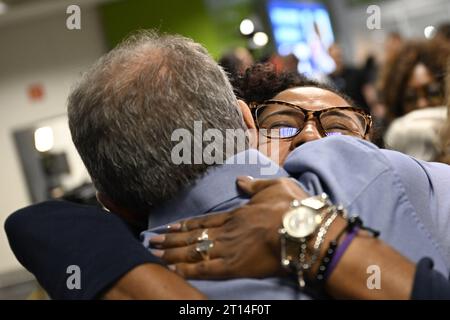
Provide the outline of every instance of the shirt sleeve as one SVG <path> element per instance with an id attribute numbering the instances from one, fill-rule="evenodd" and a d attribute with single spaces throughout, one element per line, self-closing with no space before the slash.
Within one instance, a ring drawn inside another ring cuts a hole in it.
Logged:
<path id="1" fill-rule="evenodd" d="M 346 136 L 332 136 L 303 144 L 292 152 L 286 160 L 284 168 L 305 186 L 307 192 L 314 194 L 326 192 L 334 203 L 343 205 L 351 215 L 359 214 L 366 225 L 381 231 L 380 238 L 415 263 L 425 256 L 433 258 L 435 269 L 444 274 L 448 274 L 450 267 L 450 234 L 448 230 L 450 223 L 450 201 L 447 193 L 450 183 L 450 167 L 442 164 L 425 162 L 420 161 L 398 152 L 380 149 L 368 141 Z"/>
<path id="2" fill-rule="evenodd" d="M 137 266 L 146 263 L 154 263 L 163 264 L 160 260 L 149 253 L 128 228 L 120 218 L 97 207 L 81 205 L 62 201 L 48 201 L 21 209 L 11 215 L 5 222 L 5 229 L 11 247 L 19 262 L 34 275 L 52 299 L 94 299 L 98 297 L 126 273 Z"/>
<path id="3" fill-rule="evenodd" d="M 450 299 L 450 282 L 440 273 L 434 270 L 433 269 L 433 261 L 429 258 L 422 258 L 417 265 L 413 287 L 413 290 L 411 295 L 411 299 L 417 300 L 436 299 L 434 300 L 446 299 L 444 300 Z"/>

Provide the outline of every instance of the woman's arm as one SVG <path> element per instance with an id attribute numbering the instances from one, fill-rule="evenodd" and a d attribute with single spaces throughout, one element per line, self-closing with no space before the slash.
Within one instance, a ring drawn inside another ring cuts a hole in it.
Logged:
<path id="1" fill-rule="evenodd" d="M 172 264 L 177 273 L 187 278 L 206 279 L 217 279 L 247 277 L 264 277 L 286 274 L 280 263 L 280 239 L 277 231 L 281 225 L 281 219 L 293 199 L 302 199 L 307 196 L 293 180 L 287 179 L 253 181 L 242 176 L 238 183 L 243 190 L 253 196 L 251 201 L 243 207 L 230 212 L 193 219 L 173 226 L 179 231 L 154 237 L 151 241 L 156 248 L 155 253 L 163 259 Z M 443 278 L 436 277 L 431 269 L 416 270 L 415 264 L 404 257 L 394 249 L 386 244 L 382 240 L 371 237 L 364 231 L 359 231 L 347 249 L 326 283 L 325 288 L 328 294 L 336 298 L 367 299 L 407 299 L 418 296 L 411 293 L 416 291 L 418 277 L 432 277 L 441 281 L 430 298 L 441 297 L 445 298 L 445 288 L 450 288 L 449 282 Z M 216 245 L 210 250 L 210 260 L 206 261 L 202 260 L 200 255 L 191 254 L 196 246 L 192 241 L 198 238 L 206 227 L 210 237 Z M 321 255 L 324 255 L 329 242 L 337 237 L 346 224 L 345 219 L 338 217 L 327 232 Z M 313 276 L 318 267 L 317 263 L 309 277 Z M 428 290 L 422 286 L 420 293 Z"/>

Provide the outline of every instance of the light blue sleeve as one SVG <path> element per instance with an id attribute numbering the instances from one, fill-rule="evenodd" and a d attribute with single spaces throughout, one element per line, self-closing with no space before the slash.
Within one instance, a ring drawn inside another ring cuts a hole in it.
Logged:
<path id="1" fill-rule="evenodd" d="M 432 162 L 421 161 L 398 152 L 387 150 L 381 150 L 391 164 L 395 173 L 397 173 L 405 189 L 408 198 L 417 213 L 417 217 L 422 224 L 434 235 L 438 243 L 442 244 L 447 254 L 450 254 L 450 166 L 445 164 Z"/>
<path id="2" fill-rule="evenodd" d="M 350 137 L 338 136 L 322 139 L 302 145 L 289 155 L 284 166 L 288 173 L 299 180 L 310 193 L 316 194 L 323 191 L 329 194 L 333 202 L 345 205 L 351 214 L 359 214 L 367 225 L 381 231 L 381 238 L 413 261 L 417 261 L 427 255 L 435 260 L 436 267 L 439 271 L 447 273 L 450 265 L 449 234 L 449 217 L 450 199 L 446 195 L 450 189 L 450 174 L 448 166 L 418 161 L 401 153 L 379 149 L 370 142 Z"/>

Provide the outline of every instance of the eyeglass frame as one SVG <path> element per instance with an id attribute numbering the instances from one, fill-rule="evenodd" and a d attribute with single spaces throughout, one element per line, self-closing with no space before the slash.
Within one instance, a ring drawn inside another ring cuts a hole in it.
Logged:
<path id="1" fill-rule="evenodd" d="M 325 130 L 322 126 L 320 120 L 320 116 L 323 112 L 332 110 L 341 109 L 353 111 L 362 115 L 365 120 L 366 124 L 365 132 L 361 135 L 358 131 L 358 135 L 362 137 L 366 136 L 370 130 L 372 126 L 372 116 L 360 108 L 354 107 L 349 105 L 347 106 L 332 107 L 330 108 L 319 110 L 309 110 L 305 108 L 295 104 L 288 102 L 280 100 L 267 100 L 260 104 L 254 103 L 250 104 L 250 108 L 254 115 L 256 126 L 260 129 L 257 113 L 258 109 L 272 103 L 273 104 L 278 104 L 283 105 L 297 109 L 303 112 L 305 119 L 305 124 L 310 118 L 311 113 L 314 119 L 318 120 L 319 128 L 318 128 L 322 136 L 327 136 Z M 302 132 L 304 128 L 303 126 L 295 135 L 289 137 L 277 138 L 267 137 L 273 139 L 292 139 Z"/>
<path id="2" fill-rule="evenodd" d="M 445 98 L 445 93 L 444 86 L 438 81 L 434 81 L 429 83 L 428 83 L 417 88 L 412 89 L 415 91 L 414 96 L 415 97 L 408 97 L 408 89 L 405 90 L 403 98 L 404 100 L 404 106 L 417 106 L 418 100 L 422 98 L 424 98 L 428 101 L 435 98 L 439 98 L 443 101 Z M 439 97 L 430 95 L 428 90 L 432 85 L 437 85 L 439 93 Z M 418 95 L 417 92 L 421 92 Z"/>

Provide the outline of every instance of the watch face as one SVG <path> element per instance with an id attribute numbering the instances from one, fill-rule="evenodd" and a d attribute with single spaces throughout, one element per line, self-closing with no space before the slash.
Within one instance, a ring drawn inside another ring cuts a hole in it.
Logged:
<path id="1" fill-rule="evenodd" d="M 306 237 L 312 234 L 315 230 L 317 225 L 316 218 L 316 211 L 310 208 L 306 207 L 300 207 L 290 211 L 284 216 L 283 221 L 283 226 L 286 231 L 289 235 L 293 237 L 298 238 Z"/>

